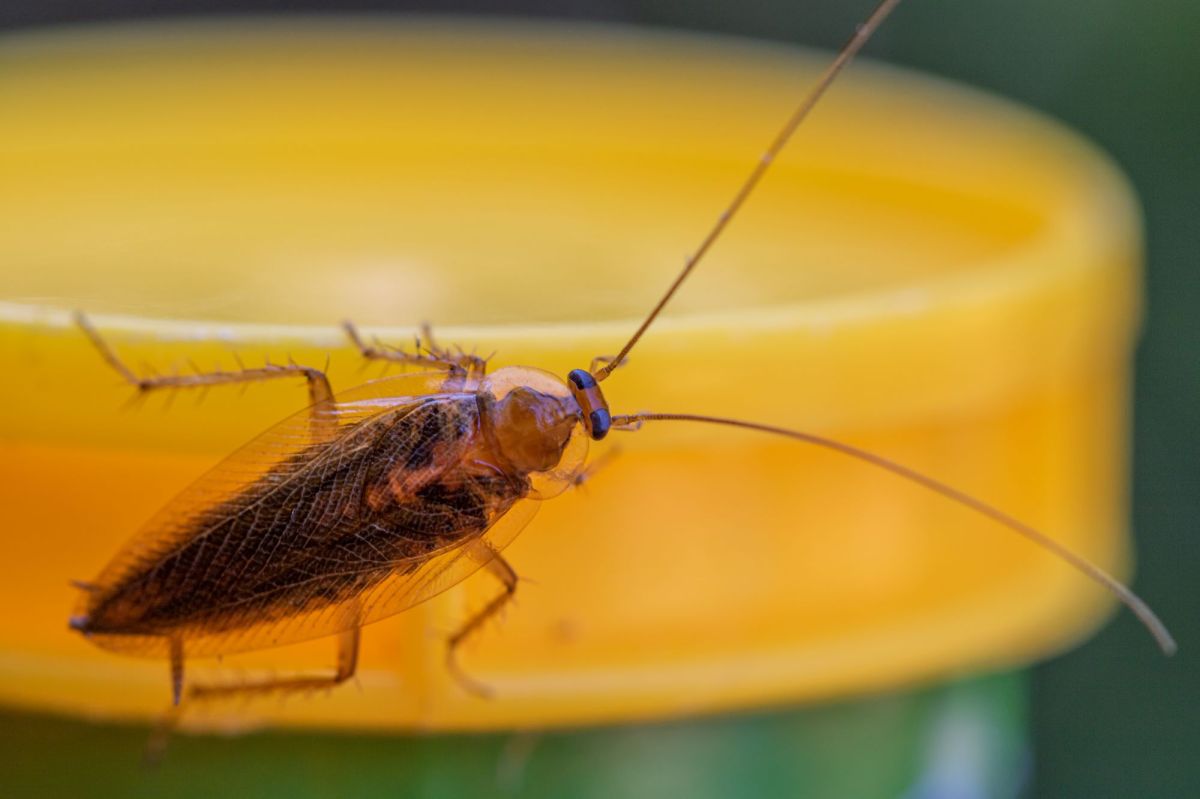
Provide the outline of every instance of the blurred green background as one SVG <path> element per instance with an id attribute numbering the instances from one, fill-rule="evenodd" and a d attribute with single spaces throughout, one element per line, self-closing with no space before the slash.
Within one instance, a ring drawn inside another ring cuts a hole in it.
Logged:
<path id="1" fill-rule="evenodd" d="M 1036 667 L 1030 681 L 982 681 L 966 686 L 989 706 L 998 691 L 1017 707 L 1029 691 L 1033 752 L 1030 795 L 1050 797 L 1200 797 L 1200 594 L 1195 585 L 1200 553 L 1197 453 L 1200 449 L 1200 322 L 1200 269 L 1200 6 L 1191 0 L 1007 0 L 1003 2 L 908 0 L 868 49 L 868 56 L 954 78 L 1026 103 L 1068 123 L 1107 149 L 1133 178 L 1146 215 L 1148 312 L 1138 360 L 1134 478 L 1134 523 L 1138 544 L 1137 588 L 1171 626 L 1182 647 L 1178 657 L 1162 659 L 1129 614 L 1121 614 L 1097 636 L 1072 653 Z M 64 23 L 211 13 L 382 10 L 465 11 L 588 19 L 732 34 L 834 48 L 870 8 L 870 0 L 765 0 L 666 2 L 567 0 L 563 2 L 284 2 L 277 0 L 149 2 L 142 0 L 6 0 L 0 4 L 0 30 L 19 30 Z M 0 742 L 17 783 L 28 788 L 40 777 L 63 777 L 21 755 L 32 747 L 71 761 L 80 747 L 98 751 L 106 760 L 130 757 L 141 729 L 96 727 L 0 715 Z M 323 746 L 300 736 L 287 736 L 282 744 L 259 738 L 239 747 L 238 764 L 302 762 L 302 758 L 271 759 L 278 747 L 339 752 L 350 766 L 386 756 L 378 739 L 367 753 L 347 740 Z M 894 716 L 853 705 L 807 712 L 816 723 L 812 745 L 855 729 L 896 732 Z M 468 759 L 496 760 L 496 738 L 452 743 L 430 741 L 390 760 L 394 770 L 436 757 L 439 745 Z M 905 708 L 922 708 L 956 695 L 952 687 L 889 700 Z M 200 764 L 222 762 L 220 741 L 185 743 Z M 337 792 L 337 781 L 325 783 L 305 763 L 316 795 Z M 631 755 L 611 752 L 613 766 L 653 767 Z M 1012 773 L 1012 780 L 995 787 L 1000 796 L 1017 789 L 1028 775 Z M 548 744 L 569 763 L 573 737 Z M 748 772 L 739 783 L 752 792 L 771 792 Z M 50 781 L 46 788 L 78 791 L 78 781 Z M 148 795 L 171 790 L 169 782 L 142 784 Z M 442 786 L 475 792 L 469 784 L 451 781 Z M 191 783 L 201 794 L 220 785 Z M 858 752 L 877 761 L 879 748 Z M 845 784 L 832 795 L 856 795 Z M 286 782 L 278 785 L 282 795 L 295 795 Z M 787 723 L 768 716 L 767 725 Z"/>

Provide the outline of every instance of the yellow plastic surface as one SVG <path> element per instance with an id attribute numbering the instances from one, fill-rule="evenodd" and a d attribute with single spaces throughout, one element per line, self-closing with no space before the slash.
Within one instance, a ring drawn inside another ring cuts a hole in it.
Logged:
<path id="1" fill-rule="evenodd" d="M 292 358 L 329 368 L 336 389 L 370 378 L 336 328 L 347 317 L 400 344 L 427 318 L 444 339 L 561 374 L 617 349 L 666 285 L 827 56 L 711 39 L 591 29 L 470 24 L 318 21 L 150 26 L 10 37 L 0 50 L 0 362 L 5 366 L 0 412 L 0 702 L 92 716 L 151 718 L 168 702 L 167 665 L 100 652 L 65 625 L 76 598 L 67 580 L 90 578 L 153 511 L 243 440 L 305 403 L 301 384 L 257 385 L 126 405 L 131 395 L 69 323 L 68 309 L 87 309 L 126 359 L 164 371 Z M 1139 225 L 1128 187 L 1105 158 L 1063 129 L 1011 106 L 940 82 L 860 63 L 837 85 L 670 311 L 604 387 L 615 411 L 710 412 L 832 434 L 942 478 L 1037 525 L 1106 566 L 1125 573 L 1128 381 L 1139 303 Z M 1110 607 L 1104 592 L 1029 543 L 928 493 L 835 455 L 754 434 L 664 423 L 613 438 L 622 450 L 585 488 L 549 502 L 507 554 L 524 578 L 515 607 L 465 652 L 465 667 L 497 693 L 490 701 L 464 693 L 444 670 L 442 637 L 495 590 L 487 575 L 365 631 L 359 683 L 311 701 L 270 699 L 202 712 L 197 724 L 263 722 L 365 728 L 507 728 L 653 718 L 862 692 L 1042 657 L 1080 639 Z M 332 640 L 190 665 L 189 678 L 332 666 Z"/>

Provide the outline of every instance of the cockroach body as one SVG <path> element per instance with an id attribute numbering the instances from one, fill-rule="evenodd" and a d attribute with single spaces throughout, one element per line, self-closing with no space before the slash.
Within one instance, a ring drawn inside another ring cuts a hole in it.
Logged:
<path id="1" fill-rule="evenodd" d="M 533 504 L 523 513 L 514 513 L 514 506 L 557 495 L 577 478 L 582 469 L 588 441 L 583 412 L 568 386 L 550 374 L 526 367 L 507 367 L 487 377 L 481 364 L 468 371 L 453 363 L 448 370 L 381 380 L 324 401 L 264 432 L 191 487 L 123 548 L 84 594 L 82 608 L 69 624 L 101 647 L 121 652 L 172 658 L 180 675 L 184 657 L 226 654 L 347 632 L 417 604 L 499 557 L 498 551 L 532 516 Z M 507 567 L 498 570 L 508 592 L 516 585 Z M 490 612 L 467 625 L 482 624 Z"/>
<path id="2" fill-rule="evenodd" d="M 308 383 L 311 407 L 262 433 L 171 502 L 83 590 L 82 604 L 69 625 L 104 649 L 169 659 L 174 706 L 164 730 L 178 718 L 186 659 L 258 649 L 336 634 L 339 658 L 333 675 L 189 686 L 189 698 L 304 690 L 340 684 L 355 673 L 360 628 L 419 604 L 483 568 L 497 578 L 502 590 L 448 638 L 447 665 L 468 690 L 487 693 L 457 668 L 456 648 L 512 598 L 518 578 L 500 552 L 530 520 L 540 503 L 582 480 L 588 441 L 602 439 L 612 430 L 638 430 L 645 422 L 686 421 L 744 428 L 831 449 L 929 489 L 1031 539 L 1109 590 L 1136 614 L 1168 654 L 1176 647 L 1168 632 L 1144 602 L 1118 581 L 1041 532 L 955 488 L 878 455 L 813 434 L 738 420 L 679 413 L 612 414 L 600 387 L 626 357 L 716 240 L 834 78 L 865 43 L 899 0 L 883 0 L 818 79 L 666 292 L 618 354 L 569 373 L 565 381 L 532 367 L 505 367 L 488 376 L 486 360 L 437 346 L 427 329 L 412 352 L 366 342 L 349 322 L 345 330 L 363 357 L 425 370 L 377 381 L 335 396 L 321 370 L 298 365 L 143 378 L 128 368 L 81 314 L 77 320 L 107 362 L 140 392 L 302 376 Z"/>

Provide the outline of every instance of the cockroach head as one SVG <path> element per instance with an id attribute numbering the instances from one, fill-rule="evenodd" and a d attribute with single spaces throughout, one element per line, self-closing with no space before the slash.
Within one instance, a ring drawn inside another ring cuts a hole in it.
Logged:
<path id="1" fill-rule="evenodd" d="M 581 369 L 575 369 L 568 374 L 568 385 L 574 399 L 579 406 L 582 420 L 585 428 L 592 439 L 601 440 L 606 436 L 611 426 L 611 416 L 607 402 L 601 390 L 598 382 L 591 373 Z"/>

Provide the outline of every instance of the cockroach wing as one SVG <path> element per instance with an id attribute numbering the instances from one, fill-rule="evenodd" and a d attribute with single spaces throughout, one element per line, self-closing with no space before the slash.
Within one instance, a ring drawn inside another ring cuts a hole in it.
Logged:
<path id="1" fill-rule="evenodd" d="M 347 581 L 369 581 L 371 588 L 325 607 L 252 627 L 224 641 L 203 640 L 204 653 L 229 651 L 227 644 L 234 644 L 236 651 L 283 644 L 336 634 L 352 628 L 379 621 L 412 608 L 457 585 L 482 568 L 514 539 L 531 521 L 542 503 L 526 498 L 515 502 L 490 523 L 487 529 L 468 533 L 463 539 L 432 554 L 346 574 Z M 213 643 L 219 644 L 218 649 L 210 649 Z M 185 648 L 189 653 L 194 649 L 185 644 Z M 380 579 L 370 580 L 376 574 Z"/>
<path id="2" fill-rule="evenodd" d="M 369 382 L 337 394 L 333 403 L 323 408 L 311 408 L 300 411 L 267 429 L 226 457 L 173 498 L 130 539 L 90 585 L 96 588 L 89 593 L 102 593 L 145 565 L 194 536 L 197 521 L 211 515 L 214 508 L 238 496 L 249 486 L 269 475 L 281 483 L 304 468 L 304 463 L 294 457 L 300 453 L 322 447 L 333 450 L 345 440 L 347 434 L 371 418 L 388 411 L 401 411 L 416 404 L 423 397 L 437 393 L 445 379 L 444 371 L 399 376 Z M 321 426 L 332 426 L 336 433 L 329 441 L 319 442 Z"/>
<path id="3" fill-rule="evenodd" d="M 328 600 L 304 604 L 287 613 L 273 612 L 272 605 L 247 616 L 245 623 L 234 628 L 209 632 L 202 629 L 183 633 L 184 656 L 192 657 L 250 651 L 326 637 L 387 618 L 413 607 L 453 587 L 483 567 L 517 536 L 533 517 L 541 503 L 533 500 L 520 500 L 505 510 L 484 530 L 469 531 L 460 539 L 431 553 L 399 559 L 374 561 L 336 573 L 313 576 L 312 585 L 316 597 L 329 596 Z M 144 654 L 161 655 L 165 649 L 160 652 L 142 650 Z M 479 543 L 485 546 L 467 546 Z"/>
<path id="4" fill-rule="evenodd" d="M 474 393 L 443 392 L 444 372 L 379 380 L 337 395 L 332 403 L 292 416 L 256 437 L 171 501 L 123 548 L 88 589 L 73 624 L 102 647 L 133 654 L 164 656 L 172 639 L 182 641 L 187 655 L 232 653 L 325 636 L 396 613 L 456 583 L 487 562 L 485 558 L 464 555 L 463 545 L 495 530 L 495 546 L 504 546 L 532 516 L 532 509 L 516 508 L 528 484 L 467 453 L 478 444 L 478 405 Z"/>

